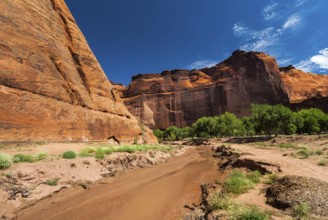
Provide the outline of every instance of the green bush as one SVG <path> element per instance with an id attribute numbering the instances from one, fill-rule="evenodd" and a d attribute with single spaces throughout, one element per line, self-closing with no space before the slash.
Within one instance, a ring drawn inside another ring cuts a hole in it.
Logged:
<path id="1" fill-rule="evenodd" d="M 302 219 L 308 216 L 309 216 L 310 212 L 310 209 L 311 211 L 309 204 L 305 202 L 301 202 L 301 203 L 297 205 L 294 207 L 293 208 L 293 215 L 298 218 Z"/>
<path id="2" fill-rule="evenodd" d="M 271 174 L 269 174 L 265 176 L 265 178 L 264 183 L 267 184 L 271 184 L 275 182 L 279 179 L 279 176 L 277 174 L 273 173 Z"/>
<path id="3" fill-rule="evenodd" d="M 94 155 L 92 154 L 83 152 L 79 154 L 79 157 L 91 157 Z"/>
<path id="4" fill-rule="evenodd" d="M 59 182 L 59 178 L 53 178 L 55 179 L 48 180 L 45 182 L 47 185 L 52 186 L 57 186 Z"/>
<path id="5" fill-rule="evenodd" d="M 267 213 L 262 211 L 257 207 L 256 206 L 252 206 L 252 207 L 244 209 L 240 214 L 237 214 L 237 220 L 266 220 L 270 219 L 270 214 Z"/>
<path id="6" fill-rule="evenodd" d="M 298 155 L 305 159 L 306 158 L 307 158 L 313 155 L 314 153 L 314 152 L 310 150 L 310 149 L 306 147 L 302 147 L 298 152 L 297 150 L 297 155 Z"/>
<path id="7" fill-rule="evenodd" d="M 233 171 L 229 176 L 225 182 L 223 186 L 224 191 L 228 193 L 236 194 L 237 195 L 245 193 L 250 189 L 252 189 L 256 183 L 260 182 L 260 178 L 261 174 L 257 171 L 250 173 L 245 174 L 245 173 L 238 171 Z"/>
<path id="8" fill-rule="evenodd" d="M 26 162 L 31 163 L 35 162 L 35 160 L 33 156 L 33 155 L 17 154 L 15 156 L 14 154 L 13 161 L 15 163 L 19 163 Z"/>
<path id="9" fill-rule="evenodd" d="M 46 153 L 39 153 L 35 156 L 35 160 L 38 161 L 40 161 L 45 160 L 48 156 L 48 154 Z"/>
<path id="10" fill-rule="evenodd" d="M 10 167 L 11 165 L 11 159 L 9 155 L 5 154 L 0 154 L 0 170 L 6 169 Z"/>
<path id="11" fill-rule="evenodd" d="M 95 154 L 95 158 L 98 159 L 104 159 L 105 155 L 103 149 L 99 148 L 98 148 Z"/>
<path id="12" fill-rule="evenodd" d="M 328 166 L 328 159 L 323 158 L 321 159 L 320 160 L 318 163 L 319 166 Z"/>
<path id="13" fill-rule="evenodd" d="M 73 159 L 77 157 L 77 154 L 73 151 L 67 151 L 63 153 L 62 157 L 65 159 Z"/>

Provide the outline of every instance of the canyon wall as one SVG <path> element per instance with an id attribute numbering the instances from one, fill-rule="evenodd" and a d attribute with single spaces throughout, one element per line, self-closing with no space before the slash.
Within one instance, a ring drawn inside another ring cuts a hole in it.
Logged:
<path id="1" fill-rule="evenodd" d="M 292 67 L 283 68 L 279 69 L 278 65 L 275 59 L 264 53 L 254 52 L 235 51 L 230 58 L 215 66 L 199 70 L 181 70 L 165 71 L 160 74 L 141 74 L 134 76 L 128 88 L 124 88 L 120 85 L 118 89 L 129 110 L 140 122 L 152 128 L 166 128 L 172 125 L 183 127 L 191 124 L 201 117 L 206 116 L 220 115 L 225 112 L 232 112 L 239 116 L 244 116 L 249 114 L 249 108 L 252 103 L 265 104 L 283 104 L 293 108 L 310 107 L 314 107 L 318 106 L 327 110 L 328 103 L 325 101 L 328 96 L 328 76 L 315 74 L 305 73 Z"/>
<path id="2" fill-rule="evenodd" d="M 0 141 L 35 141 L 40 140 L 63 141 L 71 141 L 92 140 L 103 141 L 110 139 L 120 142 L 157 142 L 150 130 L 139 125 L 137 120 L 129 113 L 116 90 L 106 77 L 100 65 L 89 47 L 87 42 L 77 25 L 64 0 L 31 0 L 27 1 L 13 0 L 0 0 L 0 24 L 1 28 L 0 35 Z"/>

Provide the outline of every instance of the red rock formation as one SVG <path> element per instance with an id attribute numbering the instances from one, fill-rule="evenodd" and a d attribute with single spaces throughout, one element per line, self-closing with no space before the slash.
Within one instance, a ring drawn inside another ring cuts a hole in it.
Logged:
<path id="1" fill-rule="evenodd" d="M 156 142 L 156 140 L 149 130 L 141 128 L 136 120 L 127 110 L 116 91 L 108 80 L 63 0 L 34 0 L 24 1 L 0 0 L 0 24 L 1 28 L 0 35 L 0 141 L 58 140 L 106 140 L 112 137 L 122 142 L 133 142 L 135 139 Z"/>
<path id="2" fill-rule="evenodd" d="M 313 106 L 313 101 L 301 106 L 299 102 L 304 103 L 311 99 L 318 100 L 328 96 L 328 76 L 322 76 L 314 74 L 305 73 L 299 70 L 284 68 L 280 70 L 275 59 L 264 53 L 253 52 L 235 51 L 231 57 L 216 66 L 199 70 L 181 70 L 165 71 L 159 74 L 138 75 L 132 78 L 132 82 L 122 96 L 129 110 L 140 122 L 152 128 L 165 128 L 172 125 L 182 127 L 190 125 L 202 116 L 208 116 L 219 115 L 227 111 L 232 112 L 240 116 L 248 115 L 250 105 L 254 103 L 283 104 L 296 107 L 303 106 Z M 326 101 L 324 106 L 328 106 Z"/>

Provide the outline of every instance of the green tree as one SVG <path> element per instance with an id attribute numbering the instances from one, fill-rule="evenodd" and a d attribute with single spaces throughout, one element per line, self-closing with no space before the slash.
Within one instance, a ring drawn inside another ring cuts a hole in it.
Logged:
<path id="1" fill-rule="evenodd" d="M 309 109 L 301 110 L 298 114 L 304 119 L 303 125 L 300 129 L 299 133 L 306 133 L 311 134 L 323 132 L 328 130 L 327 122 L 327 114 L 326 114 L 321 110 L 316 108 L 313 108 Z"/>
<path id="2" fill-rule="evenodd" d="M 241 120 L 236 117 L 235 114 L 227 112 L 222 115 L 216 118 L 216 130 L 218 135 L 221 136 L 243 136 L 245 133 L 245 129 Z"/>
<path id="3" fill-rule="evenodd" d="M 211 137 L 215 137 L 218 135 L 217 128 L 217 123 L 216 121 L 218 117 L 217 116 L 215 117 L 203 117 L 197 120 L 192 126 L 193 129 L 196 136 L 200 137 L 204 137 L 206 138 Z"/>
<path id="4" fill-rule="evenodd" d="M 280 133 L 288 134 L 292 134 L 296 132 L 296 126 L 294 123 L 294 119 L 292 111 L 288 108 L 282 105 L 266 105 L 268 104 L 262 105 L 255 104 L 251 106 L 251 118 L 254 123 L 254 127 L 257 133 L 264 133 L 270 136 L 273 134 L 282 134 Z"/>
<path id="5" fill-rule="evenodd" d="M 254 126 L 255 128 L 255 125 L 251 117 L 244 117 L 240 120 L 242 120 L 243 125 L 245 129 L 245 133 L 247 136 L 251 136 L 251 137 L 256 134 L 255 130 Z"/>

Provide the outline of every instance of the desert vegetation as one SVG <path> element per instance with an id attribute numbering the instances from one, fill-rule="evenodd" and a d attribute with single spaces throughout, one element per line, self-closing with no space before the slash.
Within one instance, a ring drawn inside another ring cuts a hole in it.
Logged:
<path id="1" fill-rule="evenodd" d="M 179 128 L 172 126 L 164 130 L 155 130 L 154 133 L 160 141 L 165 140 L 172 141 L 195 137 L 208 138 L 220 137 L 264 135 L 269 136 L 283 134 L 289 135 L 294 134 L 320 134 L 328 131 L 328 114 L 324 113 L 322 110 L 314 108 L 301 110 L 297 112 L 294 112 L 289 108 L 282 105 L 261 105 L 255 104 L 250 107 L 251 116 L 247 117 L 239 118 L 234 114 L 228 112 L 220 116 L 208 117 L 203 117 L 197 120 L 191 127 Z M 294 146 L 281 145 L 282 148 L 289 148 Z"/>
<path id="2" fill-rule="evenodd" d="M 213 212 L 223 212 L 225 217 L 232 220 L 242 220 L 246 219 L 261 220 L 270 219 L 271 214 L 267 212 L 261 211 L 258 207 L 254 206 L 249 206 L 236 201 L 235 197 L 241 194 L 247 193 L 251 189 L 257 184 L 260 183 L 262 177 L 261 173 L 257 171 L 251 172 L 246 172 L 238 170 L 234 170 L 222 184 L 222 190 L 217 191 L 209 196 L 208 201 L 209 209 Z"/>

